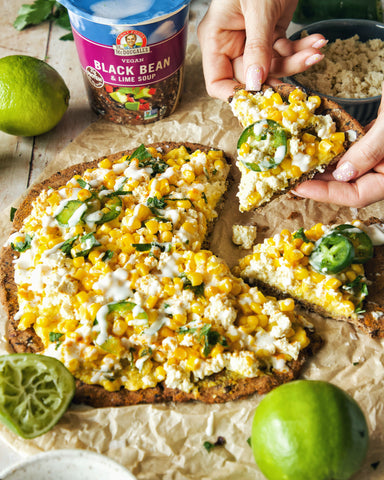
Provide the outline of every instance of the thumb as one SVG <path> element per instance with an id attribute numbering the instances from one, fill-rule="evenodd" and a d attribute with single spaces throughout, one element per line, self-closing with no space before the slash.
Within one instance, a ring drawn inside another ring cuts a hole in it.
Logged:
<path id="1" fill-rule="evenodd" d="M 269 0 L 266 2 L 245 1 L 241 2 L 245 21 L 246 39 L 243 56 L 243 60 L 244 72 L 246 80 L 246 90 L 252 90 L 259 91 L 262 84 L 267 78 L 272 58 L 272 52 L 273 38 L 276 21 L 274 12 L 268 10 L 268 4 L 274 4 Z"/>
<path id="2" fill-rule="evenodd" d="M 346 182 L 359 177 L 373 168 L 384 159 L 384 143 L 382 140 L 384 137 L 384 96 L 383 94 L 379 110 L 380 113 L 373 125 L 365 136 L 349 149 L 339 162 L 337 167 L 333 173 L 333 177 L 337 180 Z"/>

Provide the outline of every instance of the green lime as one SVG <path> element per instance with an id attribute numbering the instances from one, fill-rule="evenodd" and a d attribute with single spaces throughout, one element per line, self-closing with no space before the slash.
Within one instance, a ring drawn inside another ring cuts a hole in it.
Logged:
<path id="1" fill-rule="evenodd" d="M 75 381 L 73 376 L 61 362 L 54 358 L 42 355 L 28 353 L 30 354 L 13 354 L 0 356 L 0 420 L 11 430 L 22 437 L 28 439 L 36 437 L 50 430 L 60 419 L 68 407 L 75 393 Z"/>
<path id="2" fill-rule="evenodd" d="M 69 91 L 63 79 L 56 70 L 45 62 L 33 57 L 21 55 L 12 55 L 0 58 L 0 130 L 12 135 L 27 136 L 35 136 L 47 132 L 56 126 L 67 109 L 69 100 Z"/>
<path id="3" fill-rule="evenodd" d="M 268 480 L 346 480 L 359 470 L 366 456 L 369 440 L 368 427 L 363 413 L 356 401 L 345 392 L 331 383 L 321 381 L 299 380 L 278 387 L 267 394 L 262 400 L 256 410 L 253 420 L 251 442 L 256 463 Z"/>

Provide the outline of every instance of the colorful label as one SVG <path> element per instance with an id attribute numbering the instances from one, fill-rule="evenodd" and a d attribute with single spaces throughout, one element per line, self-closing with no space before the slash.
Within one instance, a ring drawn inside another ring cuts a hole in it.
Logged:
<path id="1" fill-rule="evenodd" d="M 184 61 L 187 36 L 187 30 L 185 26 L 172 36 L 162 41 L 149 45 L 145 34 L 139 29 L 125 29 L 117 34 L 114 45 L 105 45 L 89 40 L 72 28 L 81 65 L 87 75 L 89 81 L 95 88 L 101 88 L 105 83 L 116 86 L 146 86 L 164 80 L 174 74 L 182 65 Z"/>

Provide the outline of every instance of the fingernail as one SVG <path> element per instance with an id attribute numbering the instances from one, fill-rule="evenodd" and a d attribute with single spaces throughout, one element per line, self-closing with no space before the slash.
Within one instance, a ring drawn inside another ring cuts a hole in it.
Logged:
<path id="1" fill-rule="evenodd" d="M 247 69 L 246 76 L 246 90 L 257 91 L 261 90 L 262 83 L 263 77 L 263 69 L 261 66 L 257 65 L 252 65 Z"/>
<path id="2" fill-rule="evenodd" d="M 344 163 L 333 172 L 333 177 L 337 180 L 343 182 L 347 182 L 354 178 L 356 176 L 357 172 L 356 168 L 348 161 Z"/>
<path id="3" fill-rule="evenodd" d="M 326 39 L 319 39 L 321 40 L 317 40 L 312 46 L 314 48 L 319 49 L 325 46 L 328 42 L 328 40 Z"/>
<path id="4" fill-rule="evenodd" d="M 324 58 L 324 55 L 322 54 L 313 54 L 305 60 L 305 65 L 307 66 L 311 66 L 317 63 Z"/>

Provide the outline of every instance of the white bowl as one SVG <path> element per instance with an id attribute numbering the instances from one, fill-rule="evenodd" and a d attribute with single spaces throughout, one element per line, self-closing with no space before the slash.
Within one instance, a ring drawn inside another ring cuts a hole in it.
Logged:
<path id="1" fill-rule="evenodd" d="M 55 450 L 39 454 L 32 456 L 0 473 L 0 480 L 25 480 L 35 478 L 41 480 L 93 480 L 97 479 L 108 480 L 136 480 L 136 477 L 120 464 L 105 456 L 91 451 L 72 449 Z"/>

